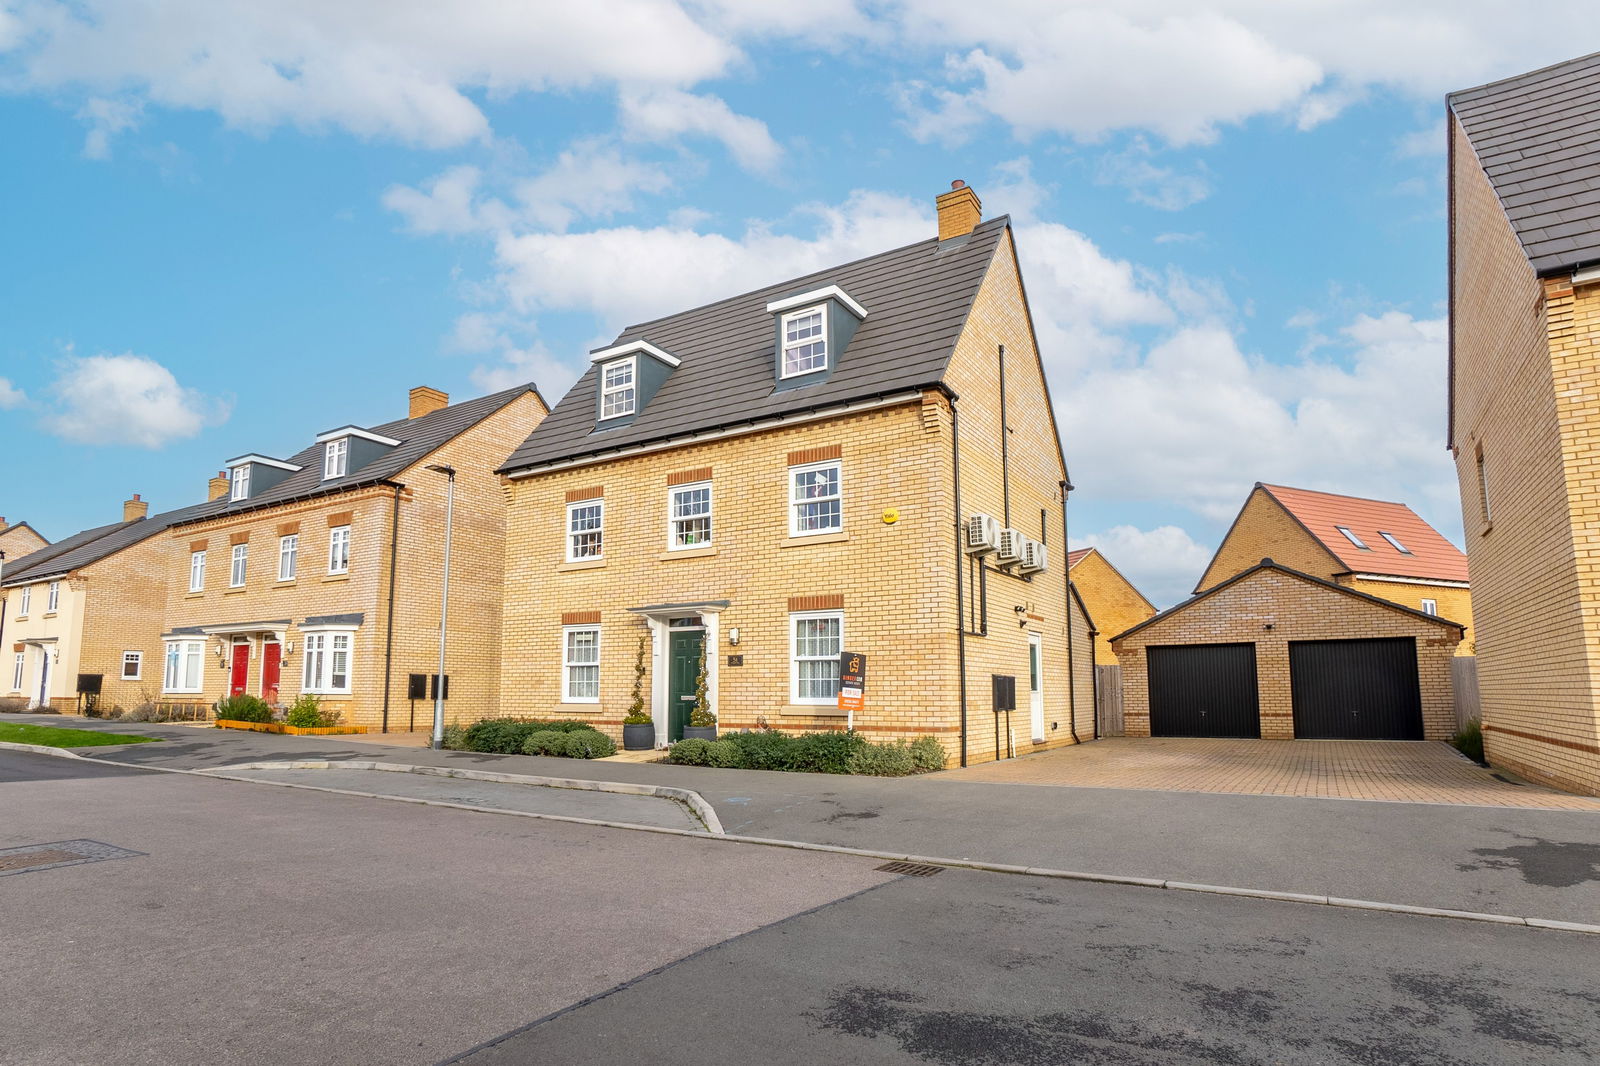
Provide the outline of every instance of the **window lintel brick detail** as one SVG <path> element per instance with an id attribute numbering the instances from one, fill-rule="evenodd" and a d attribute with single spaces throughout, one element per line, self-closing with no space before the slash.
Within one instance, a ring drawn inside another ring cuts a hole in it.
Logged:
<path id="1" fill-rule="evenodd" d="M 568 490 L 565 495 L 565 502 L 570 504 L 603 497 L 604 493 L 603 485 L 588 488 Z"/>
<path id="2" fill-rule="evenodd" d="M 250 531 L 239 531 L 230 534 L 230 544 L 235 546 L 248 543 L 250 538 Z"/>
<path id="3" fill-rule="evenodd" d="M 788 453 L 787 461 L 789 466 L 802 465 L 836 459 L 840 459 L 842 455 L 842 447 L 837 444 L 832 445 L 818 446 L 792 451 Z"/>
<path id="4" fill-rule="evenodd" d="M 280 537 L 285 536 L 296 535 L 300 530 L 300 521 L 283 522 L 278 525 L 277 530 Z"/>
<path id="5" fill-rule="evenodd" d="M 189 548 L 191 552 L 203 551 L 207 549 L 208 539 L 203 538 L 191 541 Z"/>
<path id="6" fill-rule="evenodd" d="M 667 475 L 666 482 L 668 486 L 674 486 L 712 480 L 712 467 L 706 466 L 682 471 Z"/>
<path id="7" fill-rule="evenodd" d="M 841 610 L 845 607 L 843 594 L 821 594 L 819 595 L 791 596 L 788 600 L 788 611 L 793 612 L 832 610 Z"/>
<path id="8" fill-rule="evenodd" d="M 330 528 L 352 524 L 353 518 L 353 511 L 345 511 L 330 513 L 327 517 L 327 523 Z"/>
<path id="9" fill-rule="evenodd" d="M 586 611 L 576 611 L 564 612 L 561 617 L 561 624 L 565 626 L 588 625 L 598 625 L 601 620 L 601 612 L 597 610 L 588 610 Z"/>

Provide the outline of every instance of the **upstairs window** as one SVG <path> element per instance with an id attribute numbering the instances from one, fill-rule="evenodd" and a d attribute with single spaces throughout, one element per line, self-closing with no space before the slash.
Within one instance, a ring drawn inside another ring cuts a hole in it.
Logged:
<path id="1" fill-rule="evenodd" d="M 781 377 L 787 378 L 824 370 L 828 364 L 826 333 L 826 307 L 815 307 L 784 315 L 781 320 L 782 340 L 782 364 Z"/>
<path id="2" fill-rule="evenodd" d="M 1357 548 L 1364 551 L 1372 550 L 1348 528 L 1343 526 L 1336 526 L 1337 531 L 1343 535 L 1347 540 Z"/>
<path id="3" fill-rule="evenodd" d="M 249 494 L 250 468 L 247 464 L 232 468 L 231 485 L 231 501 L 245 500 Z"/>
<path id="4" fill-rule="evenodd" d="M 637 357 L 611 363 L 602 368 L 601 420 L 629 415 L 636 412 L 637 389 L 636 384 Z"/>
<path id="5" fill-rule="evenodd" d="M 280 537 L 279 548 L 279 566 L 278 581 L 292 581 L 297 577 L 298 537 L 296 533 Z"/>
<path id="6" fill-rule="evenodd" d="M 246 580 L 248 544 L 240 544 L 232 546 L 230 572 L 230 587 L 235 588 L 244 587 Z"/>
<path id="7" fill-rule="evenodd" d="M 331 528 L 328 564 L 328 574 L 344 574 L 349 572 L 351 533 L 351 526 L 345 525 Z"/>
<path id="8" fill-rule="evenodd" d="M 203 592 L 205 580 L 206 550 L 191 551 L 191 562 L 189 584 L 189 592 Z"/>
<path id="9" fill-rule="evenodd" d="M 1481 443 L 1476 450 L 1476 468 L 1480 500 L 1480 508 L 1482 521 L 1484 525 L 1490 524 L 1492 517 L 1486 462 Z"/>
<path id="10" fill-rule="evenodd" d="M 57 581 L 51 581 L 47 587 L 47 605 L 46 609 L 47 613 L 53 613 L 57 612 L 59 606 L 60 590 L 60 583 Z"/>
<path id="11" fill-rule="evenodd" d="M 791 500 L 790 505 L 790 536 L 801 536 L 842 530 L 842 504 L 841 465 L 838 459 L 824 462 L 790 467 Z"/>
<path id="12" fill-rule="evenodd" d="M 596 499 L 567 505 L 567 561 L 571 562 L 603 558 L 603 537 L 604 499 Z"/>
<path id="13" fill-rule="evenodd" d="M 677 486 L 671 490 L 669 508 L 669 549 L 673 550 L 710 545 L 712 541 L 712 493 L 710 481 Z"/>
<path id="14" fill-rule="evenodd" d="M 348 452 L 349 442 L 347 437 L 327 442 L 325 447 L 324 470 L 323 476 L 324 480 L 345 476 L 348 464 Z"/>
<path id="15" fill-rule="evenodd" d="M 1395 536 L 1387 532 L 1379 531 L 1379 535 L 1400 553 L 1409 555 L 1414 554 Z"/>
<path id="16" fill-rule="evenodd" d="M 31 606 L 31 586 L 26 586 L 21 589 L 18 606 L 17 617 L 23 617 L 29 614 Z"/>
<path id="17" fill-rule="evenodd" d="M 1436 599 L 1428 598 L 1421 599 L 1421 610 L 1426 614 L 1433 616 L 1437 616 L 1438 610 Z"/>

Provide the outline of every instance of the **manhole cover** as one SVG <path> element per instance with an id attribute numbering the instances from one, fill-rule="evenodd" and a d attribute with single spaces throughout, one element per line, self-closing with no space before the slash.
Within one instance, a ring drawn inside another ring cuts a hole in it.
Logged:
<path id="1" fill-rule="evenodd" d="M 0 849 L 0 876 L 107 860 L 141 856 L 142 853 L 91 840 L 71 840 Z"/>
<path id="2" fill-rule="evenodd" d="M 942 871 L 943 867 L 935 865 L 909 862 L 905 861 L 893 861 L 874 868 L 878 871 L 909 876 L 926 877 L 934 875 Z"/>

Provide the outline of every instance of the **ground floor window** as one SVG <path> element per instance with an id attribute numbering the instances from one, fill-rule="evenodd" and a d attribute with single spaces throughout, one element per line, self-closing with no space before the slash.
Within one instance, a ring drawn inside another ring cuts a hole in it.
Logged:
<path id="1" fill-rule="evenodd" d="M 836 703 L 839 687 L 839 660 L 843 647 L 844 621 L 842 612 L 797 612 L 790 616 L 791 642 L 791 699 L 798 704 L 830 705 Z"/>
<path id="2" fill-rule="evenodd" d="M 313 632 L 305 635 L 303 692 L 316 694 L 348 694 L 352 691 L 350 674 L 353 632 Z"/>
<path id="3" fill-rule="evenodd" d="M 26 656 L 25 652 L 15 652 L 13 682 L 11 687 L 15 691 L 21 691 L 25 669 Z"/>
<path id="4" fill-rule="evenodd" d="M 202 641 L 168 641 L 166 649 L 166 661 L 163 687 L 165 692 L 178 693 L 199 693 L 202 687 L 202 664 L 204 645 Z"/>
<path id="5" fill-rule="evenodd" d="M 563 699 L 567 702 L 598 702 L 599 692 L 600 631 L 598 627 L 574 627 L 563 629 Z"/>
<path id="6" fill-rule="evenodd" d="M 127 651 L 123 652 L 121 679 L 126 680 L 139 680 L 142 675 L 142 651 Z"/>

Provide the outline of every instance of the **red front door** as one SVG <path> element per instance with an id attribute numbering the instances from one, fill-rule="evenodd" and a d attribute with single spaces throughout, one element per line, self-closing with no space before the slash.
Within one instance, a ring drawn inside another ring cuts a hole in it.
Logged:
<path id="1" fill-rule="evenodd" d="M 262 698 L 269 703 L 276 703 L 278 699 L 281 657 L 281 645 L 275 641 L 264 644 L 261 689 Z"/>
<path id="2" fill-rule="evenodd" d="M 250 644 L 234 644 L 232 651 L 232 665 L 229 696 L 238 695 L 246 692 L 249 668 Z"/>

